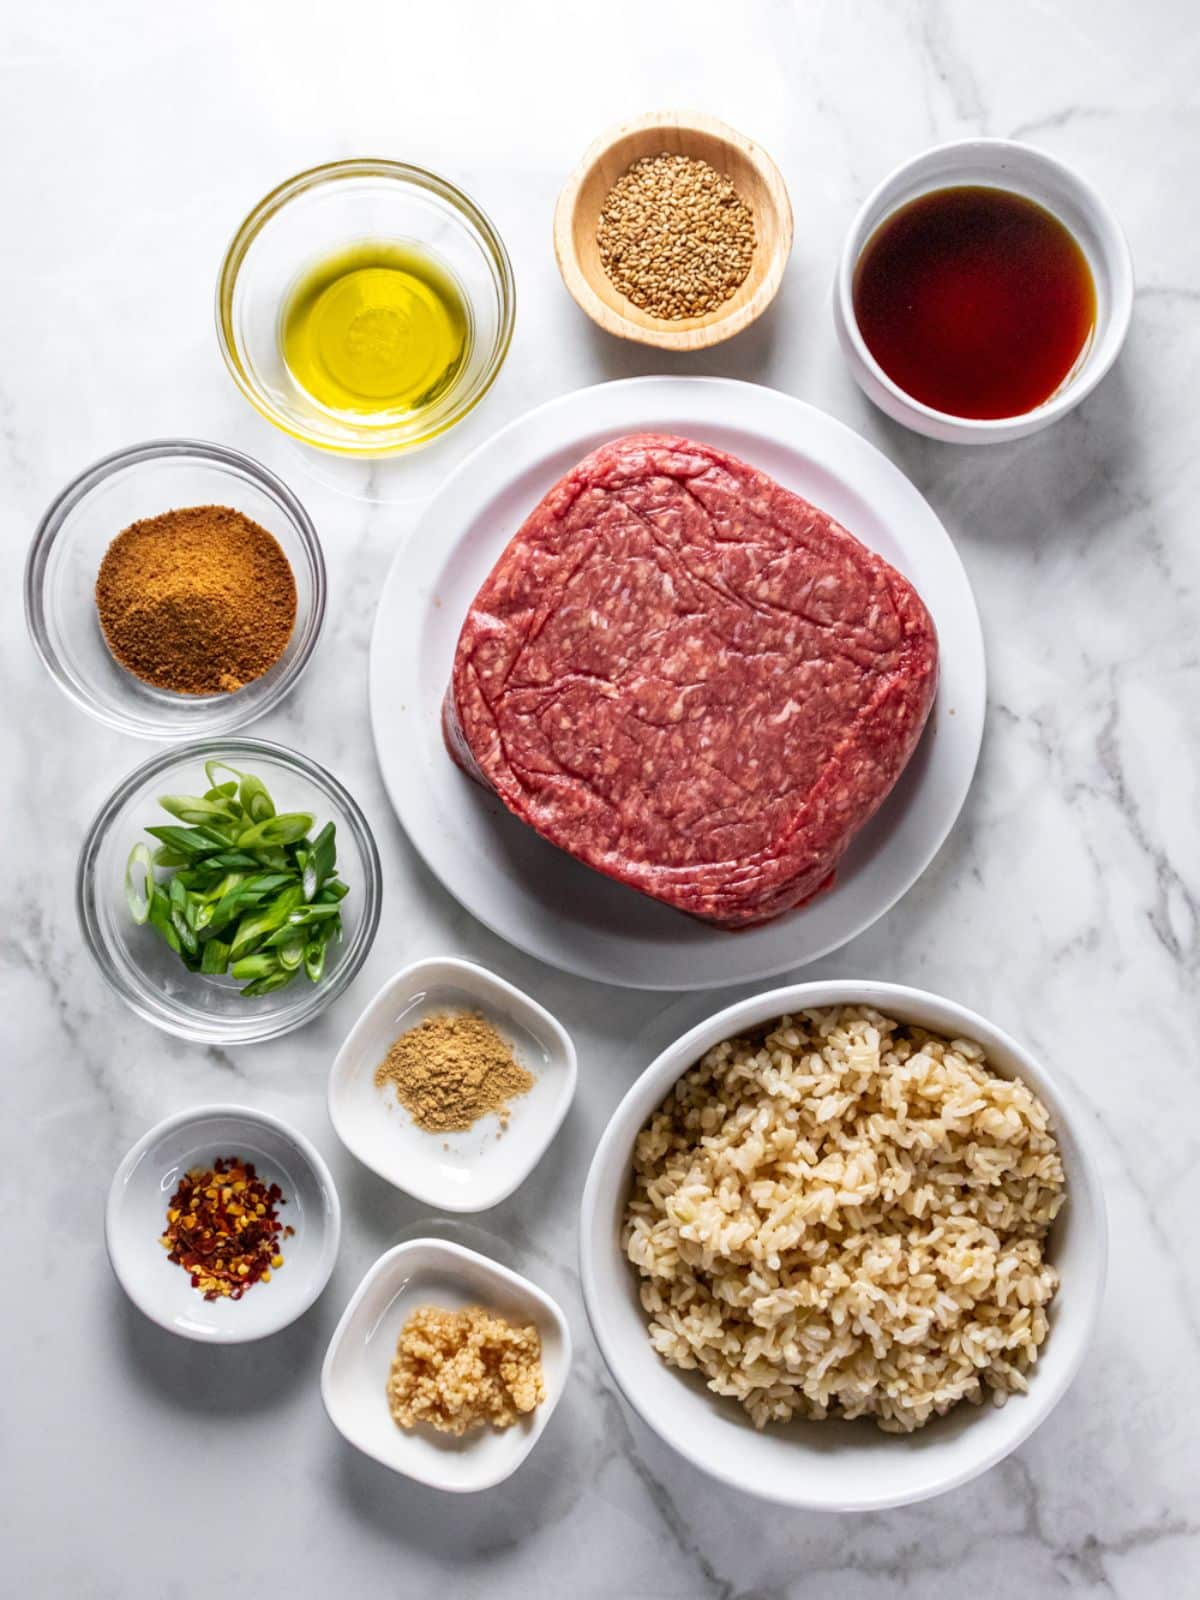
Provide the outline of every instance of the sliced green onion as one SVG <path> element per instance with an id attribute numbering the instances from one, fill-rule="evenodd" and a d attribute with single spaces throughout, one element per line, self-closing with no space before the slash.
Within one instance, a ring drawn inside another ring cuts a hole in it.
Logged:
<path id="1" fill-rule="evenodd" d="M 339 907 L 335 904 L 321 904 L 317 903 L 298 907 L 289 914 L 288 920 L 291 925 L 299 927 L 306 926 L 340 916 Z"/>
<path id="2" fill-rule="evenodd" d="M 238 793 L 239 800 L 245 814 L 253 823 L 260 823 L 275 816 L 275 806 L 265 784 L 256 775 L 245 773 L 241 777 Z M 312 824 L 311 820 L 303 832 L 307 833 Z"/>
<path id="3" fill-rule="evenodd" d="M 263 995 L 284 987 L 291 983 L 297 975 L 296 971 L 281 970 L 246 984 L 241 991 L 242 996 L 250 998 Z"/>
<path id="4" fill-rule="evenodd" d="M 240 819 L 225 802 L 214 802 L 199 797 L 170 795 L 159 797 L 159 804 L 169 813 L 185 823 L 213 826 L 219 832 L 230 824 L 236 825 Z"/>
<path id="5" fill-rule="evenodd" d="M 125 880 L 126 897 L 134 922 L 139 925 L 145 924 L 149 917 L 154 883 L 152 857 L 148 846 L 138 841 L 133 847 L 127 862 Z"/>
<path id="6" fill-rule="evenodd" d="M 215 937 L 203 943 L 200 971 L 208 975 L 217 975 L 224 974 L 227 968 L 230 948 L 228 944 Z"/>
<path id="7" fill-rule="evenodd" d="M 281 967 L 290 972 L 298 970 L 304 959 L 306 946 L 304 936 L 294 934 L 280 942 L 276 949 L 277 958 Z"/>
<path id="8" fill-rule="evenodd" d="M 248 911 L 259 906 L 261 902 L 293 880 L 287 874 L 271 873 L 247 877 L 233 888 L 214 908 L 211 924 L 214 928 L 220 929 L 230 922 L 241 917 Z"/>
<path id="9" fill-rule="evenodd" d="M 320 881 L 317 874 L 316 868 L 311 856 L 306 854 L 301 864 L 302 868 L 302 885 L 305 901 L 313 901 L 318 893 Z"/>
<path id="10" fill-rule="evenodd" d="M 147 827 L 146 831 L 163 844 L 172 852 L 193 860 L 227 848 L 231 845 L 229 840 L 202 827 L 186 828 L 162 825 Z"/>
<path id="11" fill-rule="evenodd" d="M 303 892 L 298 884 L 283 890 L 264 910 L 246 915 L 239 923 L 232 941 L 232 955 L 235 962 L 242 954 L 247 953 L 262 943 L 266 936 L 275 932 L 287 922 L 290 914 L 300 902 Z"/>
<path id="12" fill-rule="evenodd" d="M 312 983 L 318 983 L 322 977 L 325 963 L 326 940 L 311 940 L 306 946 L 304 953 L 304 965 L 306 973 Z"/>
<path id="13" fill-rule="evenodd" d="M 239 871 L 233 871 L 217 876 L 216 881 L 203 890 L 206 898 L 216 903 L 229 894 L 242 883 L 246 881 L 246 873 Z M 196 876 L 208 869 L 198 869 Z M 187 881 L 185 872 L 178 874 Z M 194 886 L 199 889 L 201 885 L 197 882 Z"/>
<path id="14" fill-rule="evenodd" d="M 222 787 L 217 775 L 221 771 L 232 773 L 235 780 L 234 793 L 243 775 L 240 770 L 218 759 L 211 759 L 205 762 L 205 771 L 210 787 L 214 788 Z"/>
<path id="15" fill-rule="evenodd" d="M 241 832 L 235 842 L 237 848 L 245 850 L 265 846 L 281 846 L 303 839 L 312 827 L 314 819 L 310 813 L 286 813 L 270 817 Z"/>
<path id="16" fill-rule="evenodd" d="M 306 900 L 312 901 L 333 872 L 336 858 L 335 827 L 330 822 L 321 831 L 304 857 L 302 879 Z"/>
<path id="17" fill-rule="evenodd" d="M 269 976 L 280 971 L 280 964 L 275 954 L 270 952 L 259 952 L 234 960 L 230 968 L 230 973 L 234 978 L 252 980 Z"/>
<path id="18" fill-rule="evenodd" d="M 291 983 L 302 965 L 312 983 L 324 975 L 328 946 L 343 936 L 339 902 L 350 891 L 336 875 L 336 829 L 329 822 L 310 840 L 314 819 L 308 812 L 279 813 L 263 780 L 213 759 L 205 764 L 209 787 L 203 795 L 162 795 L 159 803 L 176 822 L 147 828 L 152 844 L 140 840 L 129 853 L 125 877 L 126 897 L 134 923 L 148 923 L 189 970 L 209 976 L 231 975 L 243 984 L 242 993 L 253 998 Z"/>
<path id="19" fill-rule="evenodd" d="M 152 853 L 153 866 L 168 869 L 174 869 L 186 867 L 197 859 L 193 854 L 174 851 L 164 844 L 159 844 Z"/>

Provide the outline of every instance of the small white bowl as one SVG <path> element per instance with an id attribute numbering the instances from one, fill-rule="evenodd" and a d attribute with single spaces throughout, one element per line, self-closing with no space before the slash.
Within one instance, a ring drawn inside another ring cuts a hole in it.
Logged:
<path id="1" fill-rule="evenodd" d="M 326 1286 L 338 1254 L 341 1220 L 339 1199 L 330 1172 L 314 1146 L 300 1133 L 269 1114 L 238 1105 L 211 1105 L 175 1114 L 151 1129 L 132 1147 L 119 1166 L 110 1189 L 105 1220 L 106 1244 L 112 1268 L 129 1298 L 147 1317 L 172 1333 L 203 1342 L 225 1344 L 249 1342 L 281 1330 L 307 1311 Z M 279 1183 L 286 1203 L 280 1207 L 280 1220 L 296 1232 L 279 1243 L 285 1264 L 235 1302 L 227 1298 L 206 1301 L 180 1265 L 171 1262 L 161 1242 L 169 1202 L 182 1176 L 190 1169 L 229 1155 L 251 1160 L 264 1183 Z"/>
<path id="2" fill-rule="evenodd" d="M 899 167 L 877 187 L 860 209 L 846 236 L 836 273 L 833 302 L 836 331 L 855 378 L 866 395 L 890 417 L 919 433 L 941 441 L 978 444 L 1010 441 L 1040 431 L 1078 405 L 1110 370 L 1126 337 L 1132 314 L 1134 282 L 1130 247 L 1114 214 L 1093 188 L 1067 165 L 1027 145 L 1000 139 L 972 139 L 938 146 Z M 1096 323 L 1090 346 L 1073 373 L 1050 399 L 1031 411 L 1000 419 L 961 418 L 935 409 L 911 397 L 889 377 L 870 352 L 857 325 L 853 303 L 853 275 L 862 250 L 878 226 L 899 207 L 929 191 L 962 184 L 1004 188 L 1034 200 L 1059 218 L 1079 243 L 1091 268 L 1097 296 Z"/>
<path id="3" fill-rule="evenodd" d="M 1080 1367 L 1098 1315 L 1106 1271 L 1106 1220 L 1099 1176 L 1085 1142 L 1085 1120 L 1061 1085 L 1021 1045 L 979 1015 L 949 1000 L 902 985 L 846 980 L 799 984 L 770 991 L 724 1009 L 683 1036 L 650 1065 L 621 1101 L 597 1147 L 583 1194 L 580 1237 L 582 1280 L 586 1309 L 598 1344 L 625 1397 L 651 1428 L 702 1471 L 739 1490 L 798 1508 L 862 1513 L 919 1501 L 962 1485 L 1008 1455 L 1050 1414 Z M 1049 1255 L 1063 1281 L 1049 1311 L 1050 1331 L 1024 1395 L 1013 1395 L 1003 1407 L 963 1404 L 911 1435 L 886 1435 L 869 1420 L 794 1421 L 757 1431 L 734 1400 L 717 1398 L 697 1377 L 667 1366 L 651 1347 L 636 1277 L 620 1246 L 621 1222 L 630 1182 L 635 1135 L 678 1078 L 717 1043 L 785 1013 L 838 1004 L 863 1004 L 945 1036 L 972 1038 L 985 1048 L 991 1071 L 1021 1077 L 1047 1106 L 1064 1165 L 1067 1200 L 1050 1234 Z"/>
<path id="4" fill-rule="evenodd" d="M 461 1213 L 483 1211 L 503 1201 L 524 1181 L 544 1153 L 564 1119 L 574 1093 L 577 1073 L 576 1053 L 569 1035 L 551 1014 L 509 983 L 475 964 L 455 958 L 430 958 L 407 967 L 388 981 L 363 1012 L 342 1047 L 331 1070 L 328 1092 L 329 1116 L 340 1139 L 360 1161 L 396 1187 L 438 1210 Z M 495 1026 L 536 1081 L 528 1093 L 511 1100 L 509 1125 L 502 1129 L 496 1115 L 486 1116 L 465 1133 L 435 1134 L 417 1127 L 390 1085 L 377 1089 L 373 1075 L 397 1037 L 432 1013 L 449 1008 L 478 1010 Z"/>
<path id="5" fill-rule="evenodd" d="M 464 1494 L 496 1486 L 515 1472 L 539 1440 L 563 1392 L 571 1361 L 571 1337 L 564 1313 L 552 1298 L 522 1276 L 473 1251 L 443 1239 L 425 1238 L 398 1244 L 371 1266 L 349 1303 L 331 1339 L 321 1371 L 321 1393 L 329 1419 L 350 1444 L 392 1470 L 442 1490 Z M 456 1439 L 424 1425 L 405 1431 L 390 1416 L 386 1386 L 401 1330 L 413 1311 L 427 1303 L 453 1310 L 479 1303 L 516 1323 L 533 1323 L 539 1331 L 546 1398 L 529 1417 L 501 1432 L 487 1426 Z"/>

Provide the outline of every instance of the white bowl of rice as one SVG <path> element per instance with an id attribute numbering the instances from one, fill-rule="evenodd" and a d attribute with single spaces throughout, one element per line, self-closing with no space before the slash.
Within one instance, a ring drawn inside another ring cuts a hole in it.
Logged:
<path id="1" fill-rule="evenodd" d="M 790 985 L 730 1006 L 690 1031 L 649 1066 L 618 1106 L 596 1150 L 582 1201 L 580 1244 L 584 1297 L 593 1332 L 622 1393 L 649 1426 L 697 1467 L 733 1487 L 790 1506 L 850 1513 L 919 1501 L 963 1484 L 1007 1456 L 1046 1418 L 1077 1373 L 1098 1315 L 1106 1267 L 1106 1221 L 1097 1172 L 1069 1094 L 1019 1043 L 964 1006 L 906 986 L 846 980 Z"/>

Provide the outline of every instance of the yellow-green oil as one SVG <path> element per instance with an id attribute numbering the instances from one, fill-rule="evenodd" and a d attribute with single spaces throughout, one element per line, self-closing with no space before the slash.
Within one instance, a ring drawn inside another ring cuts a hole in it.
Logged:
<path id="1" fill-rule="evenodd" d="M 409 416 L 433 404 L 449 387 L 464 364 L 469 349 L 471 329 L 469 307 L 453 275 L 430 254 L 410 243 L 363 241 L 327 257 L 304 274 L 290 294 L 282 312 L 280 338 L 284 360 L 294 380 L 323 408 L 364 418 Z"/>

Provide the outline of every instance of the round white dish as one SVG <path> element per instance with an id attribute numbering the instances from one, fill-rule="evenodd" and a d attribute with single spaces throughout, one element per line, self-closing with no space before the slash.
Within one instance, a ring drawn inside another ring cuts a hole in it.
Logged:
<path id="1" fill-rule="evenodd" d="M 250 1342 L 283 1329 L 305 1312 L 325 1288 L 338 1255 L 341 1220 L 340 1204 L 329 1168 L 311 1142 L 278 1118 L 252 1108 L 235 1105 L 212 1105 L 176 1113 L 149 1130 L 129 1151 L 118 1168 L 110 1188 L 105 1221 L 106 1245 L 113 1270 L 128 1296 L 145 1315 L 168 1331 L 197 1341 L 226 1344 Z M 205 1300 L 183 1267 L 170 1261 L 160 1239 L 166 1225 L 166 1208 L 180 1178 L 190 1169 L 229 1155 L 251 1160 L 263 1182 L 279 1184 L 286 1202 L 280 1209 L 281 1222 L 296 1231 L 279 1244 L 285 1263 L 264 1283 L 257 1283 L 239 1300 Z"/>
<path id="2" fill-rule="evenodd" d="M 474 1492 L 493 1487 L 516 1471 L 541 1437 L 562 1394 L 571 1363 L 571 1334 L 563 1311 L 551 1297 L 527 1279 L 483 1255 L 452 1242 L 430 1237 L 398 1244 L 375 1261 L 353 1295 L 331 1339 L 321 1372 L 321 1394 L 329 1419 L 349 1443 L 392 1470 L 446 1492 Z M 538 1328 L 546 1397 L 530 1416 L 505 1430 L 479 1429 L 456 1439 L 423 1425 L 406 1431 L 393 1422 L 387 1399 L 387 1381 L 401 1330 L 411 1314 L 424 1303 L 455 1310 L 481 1304 L 515 1322 L 532 1323 Z"/>
<path id="3" fill-rule="evenodd" d="M 557 1019 L 521 991 L 475 963 L 449 957 L 424 959 L 400 971 L 383 986 L 360 1016 L 335 1059 L 328 1086 L 328 1110 L 337 1135 L 357 1159 L 399 1189 L 434 1209 L 456 1213 L 479 1212 L 501 1203 L 528 1177 L 559 1129 L 574 1095 L 577 1071 L 575 1046 Z M 512 1100 L 507 1128 L 492 1114 L 464 1132 L 434 1134 L 417 1127 L 390 1085 L 377 1089 L 373 1074 L 396 1038 L 431 1014 L 446 1010 L 479 1010 L 503 1036 L 536 1082 L 527 1093 Z"/>
<path id="4" fill-rule="evenodd" d="M 701 1470 L 737 1489 L 797 1508 L 861 1513 L 918 1501 L 960 1486 L 1007 1456 L 1048 1416 L 1075 1376 L 1093 1331 L 1102 1298 L 1107 1258 L 1106 1218 L 1098 1171 L 1086 1144 L 1085 1119 L 1063 1087 L 1022 1045 L 975 1013 L 952 1001 L 905 986 L 857 979 L 794 985 L 764 993 L 717 1012 L 664 1051 L 631 1086 L 601 1137 L 586 1182 L 581 1209 L 580 1240 L 582 1286 L 589 1320 L 605 1360 L 628 1401 L 651 1428 Z M 975 1039 L 987 1050 L 991 1071 L 1023 1078 L 1048 1107 L 1064 1164 L 1067 1201 L 1051 1232 L 1050 1254 L 1063 1282 L 1049 1310 L 1050 1331 L 1025 1395 L 1013 1395 L 1003 1407 L 962 1405 L 912 1435 L 885 1435 L 870 1421 L 793 1422 L 758 1432 L 737 1403 L 714 1396 L 697 1377 L 666 1366 L 652 1349 L 633 1271 L 619 1245 L 635 1135 L 678 1078 L 713 1045 L 759 1023 L 802 1008 L 861 1003 L 939 1033 Z"/>
<path id="5" fill-rule="evenodd" d="M 1132 317 L 1134 282 L 1131 252 L 1120 224 L 1101 196 L 1076 171 L 1034 147 L 1004 139 L 971 139 L 940 145 L 901 165 L 880 184 L 862 205 L 846 236 L 836 273 L 833 298 L 835 328 L 855 379 L 866 395 L 891 418 L 923 435 L 947 442 L 975 444 L 1008 442 L 1042 430 L 1079 404 L 1107 374 L 1123 345 Z M 861 251 L 877 227 L 900 206 L 929 191 L 955 185 L 979 185 L 1005 188 L 1038 202 L 1064 223 L 1083 249 L 1096 286 L 1096 323 L 1091 342 L 1072 374 L 1049 400 L 1029 412 L 998 419 L 963 418 L 939 411 L 911 397 L 891 379 L 870 353 L 859 329 L 853 306 L 853 276 Z"/>
<path id="6" fill-rule="evenodd" d="M 490 930 L 551 965 L 590 979 L 646 989 L 698 989 L 759 979 L 796 968 L 847 942 L 888 910 L 924 871 L 959 814 L 975 768 L 984 718 L 985 672 L 982 633 L 968 580 L 952 543 L 932 509 L 902 473 L 868 442 L 825 413 L 776 391 L 725 379 L 664 377 L 624 380 L 577 391 L 534 410 L 505 428 L 467 459 L 437 493 L 393 563 L 378 606 L 370 659 L 370 706 L 376 748 L 388 794 L 412 842 L 442 884 Z M 443 746 L 439 716 L 461 624 L 473 597 L 503 549 L 546 490 L 583 456 L 605 440 L 643 429 L 695 436 L 744 458 L 831 513 L 914 582 L 937 625 L 941 654 L 941 684 L 925 735 L 896 789 L 850 847 L 833 888 L 772 923 L 733 934 L 697 921 L 586 868 L 545 841 L 454 765 Z"/>

